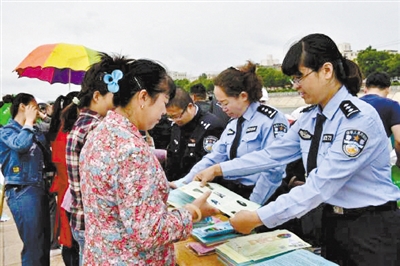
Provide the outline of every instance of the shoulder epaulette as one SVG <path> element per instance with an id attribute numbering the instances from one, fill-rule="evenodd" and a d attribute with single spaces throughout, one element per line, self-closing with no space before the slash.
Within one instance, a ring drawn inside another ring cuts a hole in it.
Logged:
<path id="1" fill-rule="evenodd" d="M 353 115 L 359 112 L 361 112 L 360 111 L 357 106 L 354 105 L 351 101 L 347 100 L 343 101 L 342 101 L 340 105 L 340 108 L 344 114 L 345 114 L 346 118 L 350 118 Z"/>
<path id="2" fill-rule="evenodd" d="M 263 114 L 272 119 L 276 114 L 277 112 L 278 111 L 273 108 L 265 105 L 260 105 L 257 109 L 257 111 Z"/>
<path id="3" fill-rule="evenodd" d="M 300 111 L 301 113 L 308 112 L 312 110 L 316 107 L 318 106 L 316 105 L 312 105 L 307 107 L 306 107 Z"/>

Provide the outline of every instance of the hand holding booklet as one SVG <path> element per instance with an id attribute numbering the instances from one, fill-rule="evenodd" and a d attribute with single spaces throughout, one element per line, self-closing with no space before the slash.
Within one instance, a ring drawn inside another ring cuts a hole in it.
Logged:
<path id="1" fill-rule="evenodd" d="M 208 185 L 204 187 L 200 186 L 201 182 L 197 181 L 193 181 L 186 185 L 170 191 L 168 202 L 171 205 L 175 207 L 180 207 L 186 204 L 192 202 L 196 198 L 202 195 L 205 191 L 211 190 L 212 192 L 207 201 L 212 205 L 230 217 L 241 210 L 248 210 L 253 211 L 259 208 L 261 206 L 259 204 L 252 202 L 233 192 L 219 184 L 215 183 L 208 183 Z"/>

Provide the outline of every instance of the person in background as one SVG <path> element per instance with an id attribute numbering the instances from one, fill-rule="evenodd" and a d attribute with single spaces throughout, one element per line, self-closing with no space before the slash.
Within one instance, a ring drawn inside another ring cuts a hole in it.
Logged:
<path id="1" fill-rule="evenodd" d="M 197 221 L 204 217 L 214 214 L 218 211 L 205 201 L 211 193 L 206 193 L 192 203 L 178 209 L 168 210 L 167 201 L 169 190 L 168 182 L 160 163 L 143 137 L 140 131 L 146 131 L 154 127 L 165 113 L 167 102 L 175 96 L 175 85 L 162 66 L 150 60 L 140 59 L 131 62 L 127 68 L 105 72 L 103 86 L 114 93 L 115 110 L 109 111 L 100 124 L 92 131 L 81 152 L 79 167 L 81 182 L 86 227 L 84 260 L 86 265 L 175 265 L 174 242 L 187 238 L 191 233 L 193 221 Z M 111 82 L 107 75 L 116 76 Z"/>
<path id="2" fill-rule="evenodd" d="M 207 111 L 202 110 L 198 104 L 194 103 L 188 92 L 178 87 L 175 97 L 167 103 L 167 115 L 172 122 L 171 136 L 170 143 L 167 149 L 167 160 L 165 170 L 168 181 L 173 181 L 181 178 L 187 174 L 196 163 L 202 159 L 204 155 L 210 153 L 214 144 L 219 138 L 224 129 L 224 125 L 219 118 Z"/>
<path id="3" fill-rule="evenodd" d="M 224 112 L 232 118 L 226 127 L 219 140 L 214 145 L 211 152 L 195 165 L 186 176 L 172 183 L 172 187 L 179 186 L 192 181 L 197 173 L 215 164 L 230 161 L 237 157 L 240 157 L 250 152 L 269 147 L 272 142 L 286 133 L 288 128 L 288 122 L 283 113 L 269 106 L 261 105 L 259 101 L 262 96 L 262 83 L 260 78 L 256 74 L 256 65 L 249 61 L 247 64 L 239 69 L 231 67 L 220 73 L 214 80 L 214 94 Z M 232 173 L 216 180 L 219 183 L 236 193 L 261 205 L 265 203 L 281 183 L 284 173 L 284 169 L 282 165 L 264 172 L 251 175 L 240 175 Z M 234 168 L 241 168 L 242 164 L 236 164 Z"/>
<path id="4" fill-rule="evenodd" d="M 38 128 L 46 135 L 49 130 L 51 121 L 52 107 L 50 106 L 46 103 L 40 103 L 38 104 L 39 110 L 39 120 L 37 123 Z"/>
<path id="5" fill-rule="evenodd" d="M 0 126 L 3 126 L 7 124 L 11 117 L 10 109 L 11 107 L 13 96 L 9 94 L 8 95 L 4 95 L 1 102 L 0 103 Z"/>
<path id="6" fill-rule="evenodd" d="M 208 101 L 207 92 L 205 87 L 202 83 L 198 83 L 190 87 L 190 96 L 195 104 L 198 106 L 199 106 L 202 111 L 206 112 L 210 111 L 210 102 Z"/>
<path id="7" fill-rule="evenodd" d="M 82 148 L 87 139 L 88 133 L 93 130 L 110 109 L 114 109 L 113 102 L 113 92 L 109 91 L 105 85 L 103 80 L 107 73 L 111 73 L 114 69 L 119 69 L 124 72 L 129 62 L 129 60 L 117 56 L 113 57 L 101 52 L 101 60 L 91 66 L 85 74 L 78 96 L 73 98 L 72 104 L 65 108 L 65 119 L 69 121 L 76 120 L 67 137 L 66 156 L 66 160 L 69 183 L 69 189 L 72 197 L 72 201 L 70 205 L 71 220 L 70 224 L 73 237 L 79 243 L 80 249 L 80 266 L 83 262 L 83 252 L 85 244 L 85 238 L 84 234 L 85 228 L 85 224 L 84 215 L 80 184 L 79 165 L 79 156 Z M 68 200 L 68 194 L 64 197 Z"/>
<path id="8" fill-rule="evenodd" d="M 52 147 L 52 160 L 57 170 L 50 188 L 50 192 L 57 195 L 57 201 L 55 217 L 55 223 L 52 235 L 59 236 L 59 242 L 62 246 L 62 250 L 61 252 L 64 263 L 67 266 L 79 266 L 79 244 L 72 236 L 70 225 L 70 213 L 61 207 L 65 194 L 69 187 L 66 162 L 66 153 L 67 137 L 68 133 L 72 128 L 74 121 L 66 121 L 64 115 L 63 110 L 72 103 L 73 98 L 78 96 L 79 91 L 69 92 L 66 96 L 59 96 L 54 103 L 54 114 L 52 118 L 49 131 L 47 135 Z"/>
<path id="9" fill-rule="evenodd" d="M 391 82 L 388 74 L 384 72 L 374 72 L 369 75 L 366 80 L 366 85 L 364 91 L 365 95 L 359 99 L 361 99 L 372 105 L 377 111 L 384 125 L 387 137 L 390 138 L 393 134 L 394 142 L 394 148 L 397 158 L 396 163 L 397 167 L 400 167 L 400 104 L 396 101 L 387 98 L 390 91 Z"/>
<path id="10" fill-rule="evenodd" d="M 216 96 L 214 95 L 211 100 L 210 109 L 209 111 L 213 114 L 216 115 L 224 124 L 226 126 L 230 120 L 232 118 L 228 116 L 218 104 L 218 100 L 214 97 Z"/>
<path id="11" fill-rule="evenodd" d="M 262 97 L 260 99 L 260 103 L 264 105 L 267 105 L 269 100 L 269 98 L 267 90 L 264 86 L 262 89 Z"/>
<path id="12" fill-rule="evenodd" d="M 12 214 L 21 239 L 23 243 L 23 248 L 21 254 L 21 261 L 23 266 L 46 266 L 50 265 L 50 228 L 49 205 L 48 194 L 45 188 L 45 183 L 43 177 L 44 155 L 42 149 L 48 147 L 44 134 L 34 126 L 34 124 L 39 115 L 37 102 L 32 95 L 24 93 L 20 93 L 13 98 L 11 108 L 11 120 L 0 131 L 0 161 L 2 164 L 1 171 L 5 178 L 5 194 L 6 200 Z"/>
<path id="13" fill-rule="evenodd" d="M 280 196 L 274 201 L 254 211 L 240 211 L 229 220 L 235 230 L 242 233 L 249 233 L 256 227 L 263 225 L 273 228 L 295 217 L 301 217 L 322 203 L 326 203 L 322 214 L 322 230 L 324 242 L 322 246 L 322 256 L 343 266 L 354 265 L 367 266 L 386 265 L 397 266 L 399 261 L 400 247 L 400 212 L 395 203 L 400 197 L 400 190 L 392 183 L 387 140 L 384 127 L 378 114 L 372 106 L 356 97 L 362 82 L 361 72 L 356 64 L 342 56 L 333 40 L 324 34 L 309 34 L 290 47 L 283 61 L 282 70 L 285 75 L 291 76 L 294 87 L 307 104 L 311 104 L 283 137 L 276 140 L 265 149 L 247 154 L 237 159 L 212 166 L 195 177 L 204 184 L 215 176 L 228 176 L 232 174 L 247 175 L 267 170 L 277 165 L 286 164 L 302 157 L 307 174 L 306 183 L 295 187 L 288 193 Z"/>

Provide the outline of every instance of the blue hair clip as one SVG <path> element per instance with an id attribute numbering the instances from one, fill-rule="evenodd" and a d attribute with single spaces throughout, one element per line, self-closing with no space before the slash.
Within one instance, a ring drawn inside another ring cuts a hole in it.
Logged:
<path id="1" fill-rule="evenodd" d="M 110 74 L 108 74 L 104 75 L 103 80 L 107 85 L 109 91 L 113 93 L 115 93 L 119 91 L 119 87 L 118 82 L 123 76 L 123 72 L 120 70 L 116 69 Z"/>

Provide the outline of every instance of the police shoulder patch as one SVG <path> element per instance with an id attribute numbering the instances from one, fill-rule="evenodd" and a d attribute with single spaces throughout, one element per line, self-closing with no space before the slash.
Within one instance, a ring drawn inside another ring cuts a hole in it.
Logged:
<path id="1" fill-rule="evenodd" d="M 307 107 L 306 107 L 300 111 L 301 113 L 308 112 L 312 110 L 316 107 L 318 106 L 316 105 L 312 105 Z"/>
<path id="2" fill-rule="evenodd" d="M 260 105 L 257 109 L 257 111 L 263 114 L 272 119 L 276 114 L 277 112 L 278 111 L 273 108 L 265 105 Z"/>
<path id="3" fill-rule="evenodd" d="M 349 157 L 355 157 L 359 155 L 362 151 L 367 143 L 368 137 L 365 133 L 359 130 L 353 129 L 352 130 L 348 130 L 345 132 L 342 144 L 342 148 L 344 153 Z"/>
<path id="4" fill-rule="evenodd" d="M 218 141 L 218 138 L 214 136 L 210 136 L 212 135 L 205 137 L 203 140 L 203 147 L 206 152 L 209 153 L 212 151 L 212 147 L 215 143 L 216 142 Z"/>
<path id="5" fill-rule="evenodd" d="M 275 138 L 278 135 L 282 136 L 283 134 L 287 132 L 288 129 L 286 125 L 282 123 L 276 123 L 274 124 L 273 125 L 273 131 Z"/>
<path id="6" fill-rule="evenodd" d="M 346 118 L 350 118 L 353 115 L 361 111 L 350 101 L 348 100 L 344 100 L 346 101 L 342 101 L 341 105 L 340 103 L 340 108 L 344 114 L 345 114 Z"/>

